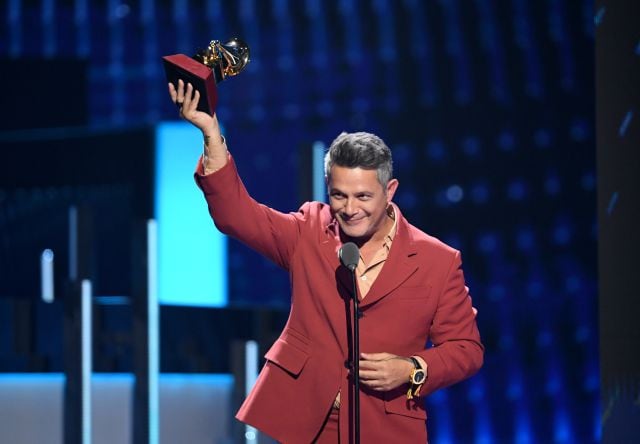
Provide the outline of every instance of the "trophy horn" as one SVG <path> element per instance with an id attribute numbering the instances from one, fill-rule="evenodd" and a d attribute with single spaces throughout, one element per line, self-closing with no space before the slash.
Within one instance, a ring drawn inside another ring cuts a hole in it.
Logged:
<path id="1" fill-rule="evenodd" d="M 250 53 L 248 45 L 243 41 L 237 38 L 233 38 L 224 44 L 217 40 L 212 40 L 206 49 L 199 52 L 193 58 L 212 69 L 216 75 L 216 81 L 219 82 L 230 76 L 234 76 L 241 72 L 249 62 L 249 57 Z"/>
<path id="2" fill-rule="evenodd" d="M 225 76 L 234 76 L 241 72 L 249 62 L 250 51 L 248 45 L 238 38 L 234 38 L 224 44 L 219 44 L 219 49 L 224 61 L 223 63 Z"/>

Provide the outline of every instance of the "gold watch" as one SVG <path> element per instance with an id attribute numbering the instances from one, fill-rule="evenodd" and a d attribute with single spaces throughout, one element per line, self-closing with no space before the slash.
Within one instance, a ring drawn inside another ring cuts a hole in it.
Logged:
<path id="1" fill-rule="evenodd" d="M 419 395 L 420 390 L 426 379 L 426 372 L 420 365 L 417 359 L 413 357 L 409 357 L 414 366 L 409 378 L 409 382 L 410 386 L 407 392 L 407 399 L 412 399 Z"/>

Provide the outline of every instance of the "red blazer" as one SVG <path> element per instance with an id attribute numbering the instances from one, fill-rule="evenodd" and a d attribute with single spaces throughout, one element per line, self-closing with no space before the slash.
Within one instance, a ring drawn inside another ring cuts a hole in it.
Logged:
<path id="1" fill-rule="evenodd" d="M 344 443 L 350 435 L 350 402 L 348 372 L 344 362 L 348 359 L 347 309 L 350 299 L 351 279 L 347 270 L 340 265 L 337 255 L 340 245 L 335 236 L 337 226 L 326 204 L 316 202 L 306 203 L 295 213 L 281 213 L 258 203 L 249 196 L 237 173 L 234 161 L 230 159 L 227 165 L 215 173 L 203 177 L 200 165 L 195 177 L 206 198 L 211 216 L 219 230 L 241 241 L 289 271 L 291 284 L 291 311 L 284 330 L 265 356 L 266 362 L 253 389 L 237 414 L 238 419 L 285 443 L 310 443 L 321 428 L 337 393 L 341 390 L 340 433 Z M 360 352 L 387 352 L 403 356 L 420 355 L 428 365 L 428 378 L 421 392 L 421 397 L 473 375 L 483 364 L 483 349 L 462 270 L 460 253 L 409 224 L 396 206 L 397 230 L 387 261 L 360 307 L 364 315 L 360 320 Z M 427 439 L 423 399 L 406 400 L 407 384 L 385 393 L 371 391 L 361 386 L 361 442 L 366 443 L 425 443 Z M 427 348 L 428 340 L 434 345 Z"/>

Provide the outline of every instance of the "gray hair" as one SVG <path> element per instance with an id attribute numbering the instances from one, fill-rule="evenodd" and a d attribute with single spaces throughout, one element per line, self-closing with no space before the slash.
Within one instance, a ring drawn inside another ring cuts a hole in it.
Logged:
<path id="1" fill-rule="evenodd" d="M 360 168 L 370 170 L 376 170 L 378 180 L 382 185 L 384 189 L 393 176 L 393 164 L 391 151 L 379 136 L 365 132 L 348 133 L 342 132 L 332 143 L 327 152 L 324 159 L 325 176 L 329 179 L 330 175 L 331 167 L 335 165 L 350 168 Z"/>

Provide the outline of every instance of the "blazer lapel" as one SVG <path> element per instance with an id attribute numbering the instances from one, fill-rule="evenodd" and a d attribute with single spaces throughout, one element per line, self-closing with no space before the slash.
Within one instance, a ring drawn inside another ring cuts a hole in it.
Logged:
<path id="1" fill-rule="evenodd" d="M 394 204 L 398 222 L 396 235 L 394 238 L 389 255 L 383 266 L 381 271 L 365 298 L 361 302 L 362 307 L 372 304 L 386 296 L 408 279 L 418 268 L 418 258 L 417 251 L 409 224 L 402 216 L 398 208 Z"/>
<path id="2" fill-rule="evenodd" d="M 333 231 L 331 226 L 328 226 L 322 236 L 320 244 L 320 250 L 325 258 L 336 271 L 336 278 L 338 282 L 346 292 L 350 295 L 353 287 L 351 274 L 345 267 L 341 266 L 338 254 L 339 249 L 341 245 L 335 238 L 335 232 Z"/>
<path id="3" fill-rule="evenodd" d="M 417 250 L 414 243 L 410 225 L 403 217 L 398 207 L 394 204 L 395 215 L 398 219 L 397 230 L 389 255 L 379 275 L 367 295 L 361 302 L 361 306 L 370 305 L 390 293 L 412 275 L 418 268 Z M 331 227 L 327 227 L 321 239 L 320 246 L 322 253 L 332 266 L 336 265 L 336 279 L 349 296 L 352 292 L 353 285 L 351 273 L 345 267 L 341 266 L 338 256 L 340 244 L 336 239 Z"/>

